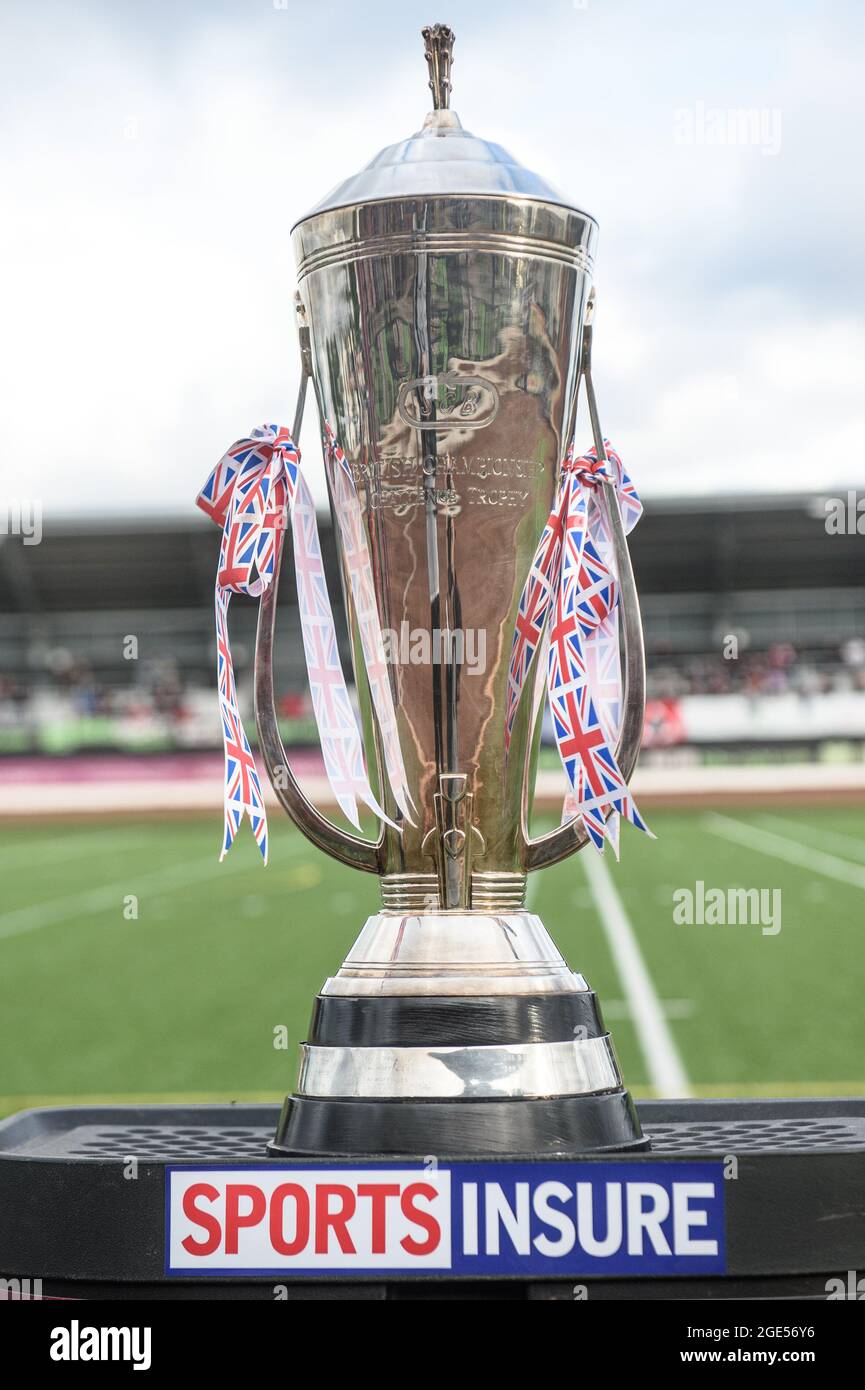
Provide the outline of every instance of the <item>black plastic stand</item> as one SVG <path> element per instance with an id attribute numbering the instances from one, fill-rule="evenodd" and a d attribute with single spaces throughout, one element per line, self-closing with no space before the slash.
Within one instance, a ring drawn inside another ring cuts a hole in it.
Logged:
<path id="1" fill-rule="evenodd" d="M 185 1106 L 91 1107 L 26 1111 L 0 1123 L 0 1278 L 40 1281 L 43 1296 L 88 1298 L 203 1299 L 273 1299 L 276 1282 L 286 1298 L 411 1299 L 471 1298 L 574 1299 L 574 1279 L 491 1278 L 486 1281 L 374 1274 L 351 1278 L 276 1275 L 181 1277 L 165 1274 L 166 1171 L 169 1164 L 261 1169 L 280 1113 L 275 1105 Z M 637 1109 L 652 1152 L 615 1155 L 621 1165 L 723 1160 L 725 1169 L 726 1274 L 701 1278 L 584 1278 L 592 1299 L 827 1298 L 827 1280 L 865 1269 L 865 1100 L 828 1100 L 642 1102 Z M 606 1162 L 606 1158 L 546 1153 L 542 1162 Z M 304 1159 L 278 1160 L 282 1166 L 304 1168 Z M 478 1156 L 453 1155 L 454 1162 L 483 1162 Z"/>

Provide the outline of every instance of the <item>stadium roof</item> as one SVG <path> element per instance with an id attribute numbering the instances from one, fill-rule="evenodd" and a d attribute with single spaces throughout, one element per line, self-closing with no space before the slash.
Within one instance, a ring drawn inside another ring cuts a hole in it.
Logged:
<path id="1" fill-rule="evenodd" d="M 862 536 L 854 534 L 828 534 L 823 494 L 773 495 L 715 498 L 659 498 L 647 503 L 645 515 L 630 539 L 637 580 L 643 594 L 706 593 L 812 587 L 860 588 L 863 575 Z M 211 603 L 218 546 L 217 529 L 204 517 L 192 512 L 188 518 L 154 516 L 143 519 L 46 518 L 41 544 L 27 545 L 17 536 L 0 537 L 0 611 L 10 614 L 161 608 L 191 608 Z M 334 546 L 328 517 L 320 520 L 326 564 L 334 561 Z"/>

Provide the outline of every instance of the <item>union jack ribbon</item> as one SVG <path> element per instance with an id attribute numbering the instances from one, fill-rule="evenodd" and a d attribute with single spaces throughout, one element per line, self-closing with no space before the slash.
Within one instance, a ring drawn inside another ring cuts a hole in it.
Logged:
<path id="1" fill-rule="evenodd" d="M 387 776 L 397 805 L 407 821 L 414 825 L 412 814 L 415 809 L 409 790 L 399 740 L 394 704 L 374 586 L 371 561 L 354 479 L 344 454 L 329 426 L 325 424 L 327 444 L 326 461 L 350 584 L 371 698 L 376 715 Z"/>
<path id="2" fill-rule="evenodd" d="M 313 499 L 300 469 L 300 454 L 286 429 L 269 423 L 233 444 L 212 471 L 197 498 L 197 505 L 223 528 L 215 594 L 218 684 L 225 753 L 225 828 L 221 859 L 229 851 L 246 811 L 263 858 L 267 863 L 267 820 L 259 778 L 240 715 L 228 634 L 228 608 L 232 592 L 258 597 L 273 581 L 288 516 L 291 522 L 302 634 L 311 696 L 327 775 L 339 806 L 355 826 L 359 827 L 357 801 L 365 803 L 381 818 L 388 819 L 375 799 L 366 774 L 359 730 L 342 671 L 323 564 Z M 394 780 L 394 798 L 404 814 L 406 777 L 397 739 L 389 748 L 388 771 Z M 350 472 L 343 460 L 342 506 L 354 525 L 361 527 L 360 506 Z M 396 738 L 393 702 L 385 669 L 386 696 L 377 676 L 375 708 Z M 370 650 L 375 649 L 373 619 L 367 612 Z M 383 640 L 378 627 L 378 643 L 383 652 Z M 330 435 L 331 451 L 338 448 Z"/>
<path id="3" fill-rule="evenodd" d="M 591 841 L 600 852 L 608 839 L 618 857 L 619 815 L 651 835 L 639 813 L 616 760 L 614 750 L 622 720 L 622 692 L 619 656 L 618 585 L 610 523 L 600 478 L 613 482 L 626 535 L 643 513 L 639 497 L 618 455 L 604 440 L 608 464 L 599 463 L 595 448 L 575 459 L 571 447 L 564 462 L 556 497 L 520 598 L 511 651 L 506 719 L 506 749 L 510 742 L 514 719 L 537 649 L 546 642 L 547 689 L 556 740 L 569 785 L 563 819 L 580 814 Z"/>

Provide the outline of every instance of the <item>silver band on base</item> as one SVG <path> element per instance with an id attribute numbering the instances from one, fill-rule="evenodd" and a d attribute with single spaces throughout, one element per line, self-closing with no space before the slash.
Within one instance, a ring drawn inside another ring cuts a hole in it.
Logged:
<path id="1" fill-rule="evenodd" d="M 552 1043 L 533 1043 L 505 1046 L 423 1048 L 419 1047 L 325 1047 L 304 1045 L 297 1093 L 301 1096 L 381 1100 L 406 1099 L 513 1099 L 595 1094 L 616 1089 L 623 1084 L 610 1037 L 602 1037 Z"/>

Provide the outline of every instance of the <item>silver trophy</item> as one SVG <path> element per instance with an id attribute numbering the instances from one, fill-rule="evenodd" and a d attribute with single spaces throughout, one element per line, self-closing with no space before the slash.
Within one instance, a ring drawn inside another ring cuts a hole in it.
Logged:
<path id="1" fill-rule="evenodd" d="M 384 149 L 359 173 L 341 183 L 294 227 L 303 378 L 293 436 L 298 438 L 307 383 L 343 448 L 361 503 L 381 626 L 391 633 L 441 635 L 446 660 L 396 660 L 389 666 L 402 753 L 416 816 L 406 821 L 390 797 L 343 555 L 344 585 L 367 760 L 389 818 L 375 842 L 340 829 L 312 806 L 292 774 L 277 726 L 272 673 L 277 583 L 264 591 L 256 652 L 256 716 L 260 745 L 278 797 L 293 822 L 325 853 L 381 880 L 382 905 L 317 998 L 295 1093 L 287 1099 L 272 1150 L 276 1154 L 562 1154 L 647 1147 L 594 994 L 562 957 L 539 918 L 525 909 L 526 877 L 575 853 L 588 839 L 578 817 L 535 839 L 527 829 L 539 740 L 540 690 L 520 703 L 506 753 L 505 726 L 510 645 L 520 596 L 554 497 L 560 463 L 574 433 L 579 385 L 583 384 L 595 447 L 605 457 L 591 377 L 592 268 L 598 228 L 593 219 L 500 147 L 467 133 L 450 107 L 453 32 L 440 24 L 423 31 L 433 106 L 416 135 Z M 623 715 L 616 760 L 627 779 L 638 755 L 644 712 L 644 658 L 638 600 L 612 484 L 604 481 L 618 567 L 623 638 Z M 470 634 L 485 660 L 470 670 L 464 655 Z"/>

